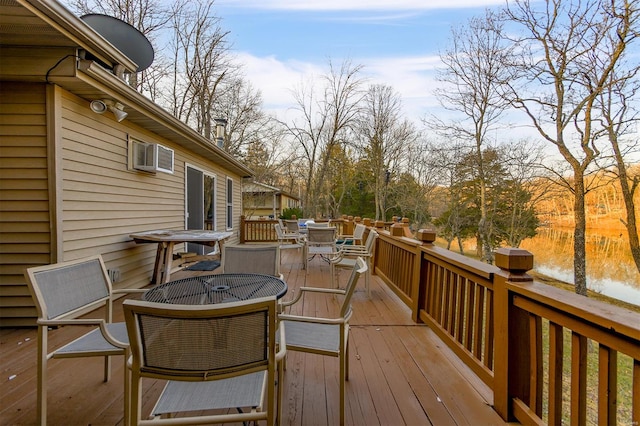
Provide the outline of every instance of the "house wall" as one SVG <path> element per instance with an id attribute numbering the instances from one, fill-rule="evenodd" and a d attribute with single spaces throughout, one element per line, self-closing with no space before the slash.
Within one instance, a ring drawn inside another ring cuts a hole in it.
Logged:
<path id="1" fill-rule="evenodd" d="M 110 113 L 99 115 L 92 112 L 87 101 L 59 88 L 46 90 L 45 85 L 3 85 L 2 90 L 12 91 L 0 97 L 0 112 L 11 111 L 0 123 L 1 145 L 3 151 L 1 212 L 3 258 L 0 262 L 0 301 L 2 326 L 18 325 L 31 323 L 35 314 L 22 274 L 26 267 L 98 254 L 102 255 L 108 269 L 120 270 L 120 280 L 113 285 L 117 288 L 137 288 L 149 284 L 156 252 L 156 244 L 137 245 L 128 237 L 131 233 L 156 229 L 185 229 L 185 162 L 217 176 L 217 230 L 226 230 L 226 184 L 229 173 L 215 164 L 125 120 L 118 124 Z M 132 138 L 140 141 L 159 143 L 174 150 L 174 174 L 141 172 L 129 168 L 129 142 Z M 239 175 L 230 175 L 234 182 L 234 235 L 232 242 L 237 241 L 241 203 L 241 184 Z M 16 167 L 5 171 L 5 150 L 17 159 Z M 28 187 L 28 191 L 8 190 L 5 185 L 6 180 L 17 186 Z M 54 154 L 49 157 L 49 181 L 47 177 L 47 148 Z M 14 241 L 5 247 L 6 237 L 11 237 Z M 4 200 L 11 197 L 16 199 L 5 205 Z M 24 135 L 19 137 L 4 135 L 8 133 Z M 17 174 L 25 178 L 6 177 Z M 185 250 L 180 244 L 175 250 Z M 15 123 L 24 123 L 22 128 Z"/>
<path id="2" fill-rule="evenodd" d="M 36 264 L 45 264 L 51 262 L 51 243 L 47 162 L 47 134 L 45 101 L 46 93 L 44 84 L 0 82 L 0 326 L 10 326 L 19 323 L 12 318 L 34 317 L 36 313 L 28 290 L 24 284 L 23 272 L 26 267 Z"/>

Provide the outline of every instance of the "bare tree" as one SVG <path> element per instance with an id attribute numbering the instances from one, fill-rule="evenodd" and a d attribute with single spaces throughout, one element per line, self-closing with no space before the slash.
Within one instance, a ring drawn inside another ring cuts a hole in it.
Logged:
<path id="1" fill-rule="evenodd" d="M 375 198 L 376 212 L 376 220 L 386 220 L 386 213 L 391 207 L 388 203 L 389 181 L 392 175 L 398 176 L 401 171 L 401 164 L 405 155 L 409 153 L 408 148 L 416 142 L 417 132 L 412 124 L 402 117 L 402 103 L 399 94 L 390 86 L 379 84 L 370 86 L 364 98 L 358 121 L 357 136 L 358 144 L 374 178 L 373 186 Z"/>
<path id="2" fill-rule="evenodd" d="M 520 73 L 520 86 L 510 85 L 510 97 L 513 105 L 525 112 L 542 137 L 557 148 L 561 156 L 571 168 L 573 175 L 570 188 L 574 196 L 574 278 L 576 293 L 586 295 L 586 250 L 585 175 L 601 152 L 594 137 L 594 108 L 597 98 L 609 81 L 612 74 L 628 47 L 637 37 L 637 8 L 630 1 L 602 0 L 571 1 L 567 0 L 546 0 L 541 8 L 535 8 L 540 4 L 529 0 L 515 0 L 509 4 L 505 12 L 508 20 L 522 30 L 522 36 L 512 40 L 521 54 L 515 64 Z"/>
<path id="3" fill-rule="evenodd" d="M 233 155 L 243 157 L 250 145 L 262 140 L 266 142 L 275 137 L 274 134 L 276 122 L 267 117 L 262 108 L 262 96 L 260 92 L 254 89 L 250 83 L 239 76 L 225 83 L 220 89 L 214 101 L 214 116 L 223 118 L 227 120 L 227 124 L 225 128 L 224 149 Z"/>
<path id="4" fill-rule="evenodd" d="M 483 155 L 483 146 L 487 145 L 488 134 L 496 125 L 509 105 L 502 97 L 500 89 L 502 83 L 510 80 L 512 71 L 503 65 L 511 55 L 511 48 L 505 45 L 500 35 L 501 26 L 491 11 L 487 11 L 484 17 L 471 19 L 468 24 L 452 30 L 450 47 L 440 55 L 444 67 L 439 74 L 439 80 L 445 84 L 434 92 L 444 108 L 458 114 L 449 121 L 437 120 L 430 121 L 443 135 L 468 141 L 476 160 L 476 172 L 480 190 L 480 217 L 478 226 L 479 254 L 484 261 L 491 263 L 493 259 L 493 249 L 489 232 L 492 226 L 488 221 L 487 179 Z"/>
<path id="5" fill-rule="evenodd" d="M 358 113 L 359 103 L 362 96 L 361 91 L 362 80 L 360 76 L 361 66 L 354 66 L 348 59 L 338 68 L 330 61 L 328 74 L 322 76 L 322 86 L 317 88 L 315 81 L 307 85 L 302 85 L 293 91 L 297 111 L 301 116 L 294 119 L 291 124 L 284 123 L 297 146 L 302 152 L 303 166 L 297 172 L 306 172 L 305 181 L 306 192 L 302 194 L 302 204 L 307 214 L 318 216 L 323 212 L 323 200 L 328 194 L 326 180 L 332 158 L 342 152 L 341 146 L 347 142 Z"/>
<path id="6" fill-rule="evenodd" d="M 233 80 L 233 75 L 237 68 L 232 62 L 227 39 L 229 32 L 222 29 L 220 25 L 220 18 L 213 14 L 214 0 L 199 0 L 193 2 L 189 2 L 183 7 L 176 7 L 172 23 L 175 36 L 173 43 L 174 64 L 173 75 L 173 112 L 178 118 L 191 125 L 206 138 L 211 139 L 215 136 L 215 101 L 220 89 L 227 80 Z"/>
<path id="7" fill-rule="evenodd" d="M 619 182 L 626 211 L 625 220 L 621 219 L 627 230 L 631 253 L 637 268 L 640 272 L 640 240 L 638 232 L 635 201 L 634 196 L 640 185 L 640 175 L 634 175 L 630 173 L 627 159 L 640 153 L 640 142 L 637 137 L 633 137 L 634 130 L 640 120 L 637 109 L 634 109 L 632 100 L 639 94 L 640 86 L 637 75 L 640 71 L 640 66 L 635 66 L 623 73 L 612 75 L 609 84 L 598 98 L 598 105 L 601 110 L 601 124 L 603 137 L 610 142 L 615 168 L 604 167 L 605 171 L 613 173 Z"/>

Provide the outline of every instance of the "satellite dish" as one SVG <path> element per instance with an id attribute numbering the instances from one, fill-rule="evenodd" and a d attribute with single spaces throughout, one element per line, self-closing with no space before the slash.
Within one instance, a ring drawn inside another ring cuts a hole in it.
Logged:
<path id="1" fill-rule="evenodd" d="M 121 20 L 107 15 L 97 14 L 88 14 L 81 17 L 82 20 L 139 66 L 136 72 L 142 71 L 149 67 L 153 61 L 154 57 L 154 51 L 152 46 L 148 39 L 139 31 L 129 24 Z"/>

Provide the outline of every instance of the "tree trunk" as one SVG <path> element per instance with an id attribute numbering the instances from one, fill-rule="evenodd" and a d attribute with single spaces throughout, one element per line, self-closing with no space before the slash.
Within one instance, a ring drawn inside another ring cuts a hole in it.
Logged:
<path id="1" fill-rule="evenodd" d="M 625 173 L 624 180 L 622 174 L 620 178 L 624 201 L 626 209 L 626 218 L 625 225 L 627 230 L 630 248 L 633 259 L 639 272 L 640 272 L 640 241 L 639 239 L 635 211 L 635 204 L 633 198 L 633 191 L 630 190 Z"/>
<path id="2" fill-rule="evenodd" d="M 586 232 L 585 193 L 583 174 L 576 172 L 574 175 L 575 182 L 574 205 L 574 217 L 575 221 L 574 238 L 574 276 L 575 292 L 580 295 L 587 296 L 586 269 Z"/>

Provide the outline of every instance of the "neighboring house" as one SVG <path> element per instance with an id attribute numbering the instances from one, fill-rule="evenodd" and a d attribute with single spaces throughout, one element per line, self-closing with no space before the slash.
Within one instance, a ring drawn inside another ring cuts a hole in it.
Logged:
<path id="1" fill-rule="evenodd" d="M 0 325 L 6 327 L 33 324 L 36 313 L 23 276 L 26 267 L 69 260 L 101 253 L 108 268 L 119 271 L 120 278 L 113 286 L 136 288 L 149 284 L 156 253 L 155 244 L 136 245 L 129 237 L 130 233 L 158 229 L 211 229 L 234 231 L 232 242 L 237 241 L 240 217 L 242 179 L 251 176 L 251 171 L 241 163 L 126 84 L 123 78 L 126 73 L 137 70 L 137 65 L 59 3 L 51 0 L 7 0 L 0 3 Z M 120 122 L 111 111 L 98 115 L 90 106 L 92 100 L 121 103 L 127 116 Z M 134 155 L 134 150 L 157 151 L 165 161 L 156 167 Z"/>
<path id="2" fill-rule="evenodd" d="M 256 182 L 244 183 L 242 191 L 243 195 L 243 208 L 245 219 L 274 218 L 280 217 L 285 209 L 300 207 L 300 199 L 294 196 L 281 191 L 280 189 L 272 186 Z"/>

